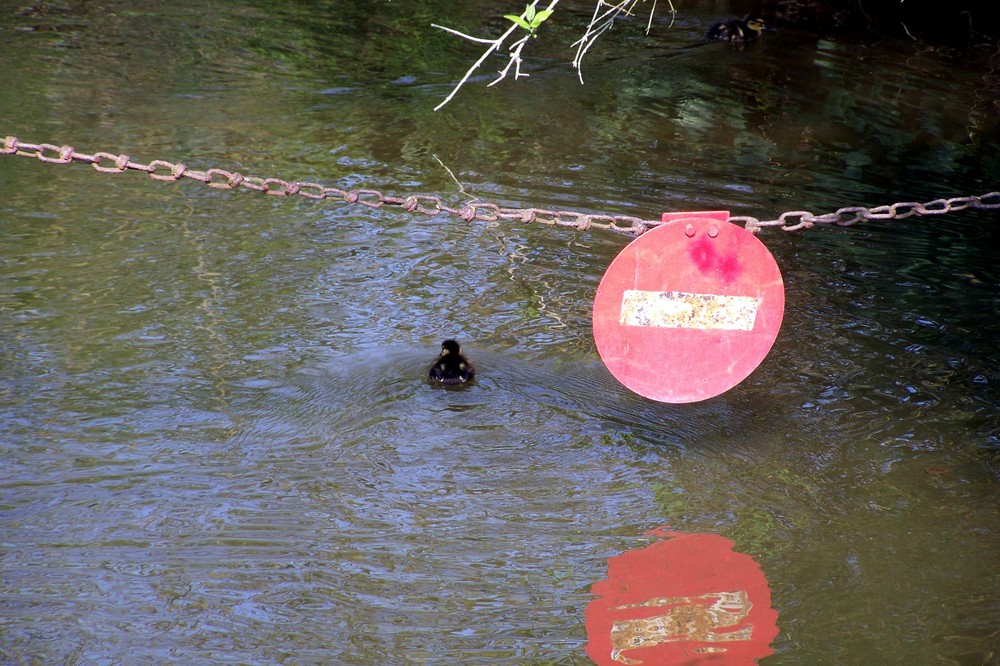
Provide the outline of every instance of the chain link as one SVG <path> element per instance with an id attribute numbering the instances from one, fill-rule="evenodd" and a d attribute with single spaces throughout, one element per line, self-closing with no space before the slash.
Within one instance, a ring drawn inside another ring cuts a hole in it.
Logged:
<path id="1" fill-rule="evenodd" d="M 403 197 L 386 195 L 375 189 L 345 190 L 310 182 L 287 181 L 277 178 L 262 178 L 216 168 L 199 171 L 190 169 L 184 164 L 158 160 L 145 164 L 133 161 L 129 156 L 100 152 L 89 154 L 79 152 L 70 147 L 45 143 L 37 144 L 23 142 L 12 136 L 6 136 L 0 154 L 33 157 L 43 162 L 58 164 L 80 163 L 89 164 L 102 173 L 122 173 L 129 170 L 145 172 L 150 178 L 162 181 L 177 181 L 183 178 L 193 179 L 215 189 L 233 189 L 244 188 L 274 196 L 299 196 L 320 201 L 327 200 L 377 209 L 387 206 L 395 206 L 407 211 L 432 216 L 447 213 L 468 222 L 475 221 L 489 222 L 510 221 L 568 227 L 583 230 L 598 228 L 621 234 L 637 236 L 661 222 L 622 215 L 593 215 L 576 211 L 558 211 L 535 208 L 508 208 L 475 200 L 457 207 L 448 205 L 441 197 L 431 194 L 413 194 Z"/>
<path id="2" fill-rule="evenodd" d="M 742 222 L 746 229 L 755 234 L 762 227 L 777 227 L 784 231 L 794 231 L 811 228 L 816 224 L 832 224 L 840 226 L 849 226 L 861 221 L 873 220 L 904 219 L 915 215 L 920 216 L 940 215 L 970 208 L 987 210 L 1000 209 L 1000 192 L 996 191 L 982 195 L 939 199 L 928 202 L 902 202 L 868 208 L 856 206 L 843 207 L 834 212 L 815 216 L 810 211 L 791 211 L 781 214 L 777 219 L 762 221 L 754 217 L 736 216 L 730 217 L 730 221 L 736 223 Z"/>
<path id="3" fill-rule="evenodd" d="M 102 173 L 123 173 L 129 170 L 145 172 L 151 179 L 174 182 L 187 177 L 217 189 L 233 189 L 244 188 L 274 196 L 299 196 L 318 201 L 328 200 L 378 209 L 388 205 L 433 217 L 445 212 L 467 222 L 478 221 L 485 222 L 510 221 L 571 228 L 583 231 L 595 228 L 635 237 L 663 223 L 659 221 L 623 215 L 591 214 L 578 211 L 501 207 L 495 204 L 473 200 L 459 207 L 450 206 L 439 196 L 431 194 L 411 194 L 404 197 L 386 195 L 374 189 L 344 190 L 315 183 L 249 176 L 217 168 L 202 171 L 192 170 L 182 163 L 154 160 L 148 164 L 136 163 L 128 155 L 97 152 L 92 155 L 78 152 L 72 147 L 45 143 L 35 144 L 23 142 L 12 136 L 5 136 L 0 154 L 33 157 L 43 162 L 55 164 L 85 163 Z M 857 206 L 842 207 L 835 212 L 817 215 L 807 211 L 788 211 L 769 221 L 747 216 L 731 216 L 728 221 L 743 224 L 748 231 L 757 234 L 761 228 L 772 227 L 788 232 L 811 228 L 817 224 L 849 225 L 870 220 L 904 219 L 913 216 L 940 215 L 969 208 L 991 210 L 1000 208 L 1000 190 L 981 195 L 939 199 L 927 202 L 902 202 L 868 208 Z"/>

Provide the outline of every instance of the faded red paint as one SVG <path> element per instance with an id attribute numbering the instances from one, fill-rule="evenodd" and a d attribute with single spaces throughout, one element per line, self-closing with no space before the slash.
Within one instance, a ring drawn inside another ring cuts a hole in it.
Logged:
<path id="1" fill-rule="evenodd" d="M 608 578 L 593 585 L 591 591 L 596 597 L 584 611 L 588 638 L 587 653 L 599 666 L 709 664 L 724 666 L 750 666 L 774 651 L 769 646 L 778 633 L 777 612 L 772 608 L 768 583 L 758 564 L 747 555 L 733 551 L 733 542 L 715 534 L 687 534 L 659 528 L 646 534 L 665 538 L 639 550 L 625 552 L 608 560 Z"/>
<path id="2" fill-rule="evenodd" d="M 664 402 L 683 403 L 708 399 L 729 390 L 750 375 L 766 356 L 777 336 L 783 316 L 784 290 L 779 268 L 765 246 L 752 234 L 728 221 L 728 211 L 663 214 L 664 225 L 644 233 L 623 249 L 606 271 L 594 299 L 593 329 L 598 352 L 611 373 L 625 386 L 644 397 Z M 752 328 L 733 331 L 710 326 L 700 328 L 630 324 L 623 316 L 626 291 L 692 294 L 709 300 L 712 296 L 733 296 L 754 299 L 758 304 Z"/>

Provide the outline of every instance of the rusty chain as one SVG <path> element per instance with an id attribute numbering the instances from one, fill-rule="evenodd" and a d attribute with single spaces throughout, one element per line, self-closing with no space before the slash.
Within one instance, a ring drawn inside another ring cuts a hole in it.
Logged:
<path id="1" fill-rule="evenodd" d="M 496 222 L 500 220 L 568 227 L 580 230 L 595 228 L 625 235 L 638 236 L 663 222 L 622 215 L 592 214 L 576 211 L 502 207 L 496 204 L 474 200 L 457 207 L 447 205 L 441 197 L 431 194 L 411 194 L 404 197 L 386 195 L 375 189 L 345 190 L 316 183 L 250 176 L 217 168 L 202 171 L 190 169 L 182 163 L 154 160 L 147 164 L 135 162 L 128 155 L 99 152 L 92 154 L 80 153 L 71 147 L 23 142 L 12 136 L 5 136 L 0 154 L 30 157 L 52 164 L 86 163 L 101 173 L 122 173 L 129 170 L 145 172 L 152 180 L 177 181 L 183 178 L 190 178 L 217 189 L 236 189 L 240 187 L 274 196 L 300 196 L 315 200 L 328 200 L 378 209 L 388 205 L 430 216 L 447 213 L 468 221 Z M 995 191 L 983 195 L 938 199 L 926 203 L 904 202 L 868 208 L 857 206 L 843 207 L 832 213 L 814 215 L 808 211 L 789 211 L 770 221 L 747 216 L 730 216 L 729 221 L 743 224 L 746 229 L 755 234 L 762 228 L 775 227 L 787 232 L 810 228 L 817 224 L 851 225 L 864 220 L 904 219 L 912 216 L 938 215 L 966 209 L 1000 209 L 1000 192 Z"/>
<path id="2" fill-rule="evenodd" d="M 794 231 L 810 228 L 816 224 L 833 224 L 841 226 L 848 226 L 860 221 L 871 220 L 904 219 L 915 215 L 922 216 L 939 215 L 971 208 L 976 209 L 1000 209 L 1000 192 L 996 191 L 981 195 L 938 199 L 928 202 L 902 202 L 868 208 L 857 206 L 843 207 L 834 212 L 815 216 L 809 211 L 787 211 L 774 220 L 761 221 L 754 217 L 742 216 L 730 216 L 729 221 L 735 223 L 742 222 L 748 230 L 755 233 L 762 227 L 777 227 L 784 231 Z"/>

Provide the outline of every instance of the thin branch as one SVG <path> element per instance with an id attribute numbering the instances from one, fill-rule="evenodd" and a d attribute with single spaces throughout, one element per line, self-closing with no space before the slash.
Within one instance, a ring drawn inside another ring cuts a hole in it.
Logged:
<path id="1" fill-rule="evenodd" d="M 667 0 L 669 9 L 671 16 L 670 22 L 667 27 L 669 28 L 673 27 L 676 17 L 677 11 L 673 4 L 672 0 Z M 647 25 L 646 34 L 648 35 L 651 29 L 653 16 L 655 12 L 657 0 L 653 0 L 653 5 Z"/>
<path id="2" fill-rule="evenodd" d="M 446 170 L 449 175 L 456 184 L 460 192 L 468 199 L 470 203 L 476 202 L 480 200 L 479 196 L 470 195 L 465 189 L 462 183 L 459 181 L 450 168 L 439 159 L 436 154 L 432 154 L 432 157 L 437 161 L 440 166 Z"/>
<path id="3" fill-rule="evenodd" d="M 434 108 L 435 111 L 440 109 L 451 100 L 462 86 L 482 64 L 493 51 L 499 50 L 503 43 L 519 26 L 513 24 L 501 37 L 495 40 L 484 40 L 477 38 L 466 37 L 473 41 L 481 43 L 487 43 L 492 44 L 467 71 L 459 82 L 442 102 Z M 457 34 L 462 34 L 447 28 L 434 24 L 432 26 Z"/>
<path id="4" fill-rule="evenodd" d="M 612 27 L 615 18 L 622 13 L 631 16 L 633 7 L 639 2 L 645 0 L 622 0 L 615 5 L 604 0 L 599 0 L 591 20 L 586 29 L 584 36 L 571 45 L 577 47 L 577 52 L 572 65 L 578 72 L 578 78 L 583 84 L 582 71 L 582 60 L 584 56 L 599 36 Z M 609 8 L 601 14 L 602 7 Z"/>
<path id="5" fill-rule="evenodd" d="M 582 60 L 599 36 L 612 27 L 616 18 L 621 15 L 631 16 L 638 3 L 647 0 L 617 0 L 613 3 L 606 0 L 597 0 L 593 15 L 583 36 L 571 45 L 577 49 L 572 65 L 577 71 L 580 82 L 583 83 L 582 72 Z M 487 44 L 488 48 L 467 71 L 443 101 L 434 108 L 436 112 L 448 103 L 494 51 L 499 52 L 514 32 L 523 28 L 514 22 L 500 37 L 493 39 L 475 37 L 447 27 L 436 24 L 432 26 L 477 44 Z M 533 29 L 532 32 L 513 42 L 508 48 L 509 54 L 506 66 L 498 72 L 498 76 L 486 86 L 491 87 L 507 77 L 513 67 L 513 79 L 529 76 L 521 70 L 523 48 L 534 34 Z M 658 0 L 652 0 L 652 6 L 646 28 L 646 35 L 650 32 Z M 671 17 L 671 27 L 677 13 L 672 0 L 667 0 Z M 525 19 L 529 9 L 534 10 L 540 0 L 533 0 L 520 17 Z M 561 0 L 550 0 L 546 10 L 551 11 Z"/>
<path id="6" fill-rule="evenodd" d="M 444 106 L 456 95 L 459 90 L 494 51 L 499 51 L 509 37 L 516 31 L 522 29 L 515 22 L 499 37 L 493 40 L 474 37 L 446 27 L 434 24 L 432 26 L 476 43 L 490 45 L 486 50 L 467 71 L 445 99 L 433 109 L 437 111 Z M 511 52 L 507 66 L 499 72 L 499 77 L 488 85 L 493 85 L 505 78 L 511 67 L 515 68 L 515 78 L 528 75 L 520 72 L 521 59 L 520 54 L 530 34 L 510 46 Z M 559 0 L 551 0 L 546 10 L 551 10 L 558 4 Z M 533 0 L 530 5 L 534 9 L 540 0 Z M 522 19 L 526 15 L 521 13 Z"/>
<path id="7" fill-rule="evenodd" d="M 498 40 L 492 40 L 483 38 L 479 38 L 468 35 L 457 30 L 436 24 L 431 24 L 431 26 L 445 31 L 463 38 L 467 40 L 479 43 L 493 44 Z"/>
<path id="8" fill-rule="evenodd" d="M 531 35 L 526 36 L 515 42 L 508 48 L 511 52 L 506 66 L 498 72 L 499 76 L 486 87 L 491 87 L 498 83 L 506 77 L 511 67 L 515 66 L 514 78 L 515 80 L 522 77 L 528 77 L 529 74 L 520 72 L 520 66 L 522 61 L 520 55 L 523 48 Z"/>

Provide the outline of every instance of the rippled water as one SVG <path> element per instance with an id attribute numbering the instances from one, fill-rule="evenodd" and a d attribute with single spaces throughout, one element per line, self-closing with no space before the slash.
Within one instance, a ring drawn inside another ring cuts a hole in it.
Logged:
<path id="1" fill-rule="evenodd" d="M 0 661 L 17 663 L 587 663 L 583 611 L 611 556 L 649 543 L 642 533 L 657 526 L 724 535 L 759 562 L 770 583 L 781 632 L 766 663 L 997 663 L 1000 604 L 1000 370 L 1000 277 L 996 212 L 975 211 L 790 234 L 761 232 L 784 274 L 787 303 L 783 329 L 771 354 L 745 383 L 719 398 L 683 407 L 652 403 L 618 386 L 596 356 L 590 329 L 592 298 L 604 269 L 627 241 L 617 236 L 528 225 L 482 223 L 235 192 L 3 156 L 0 161 Z M 0 16 L 5 66 L 0 69 L 0 134 L 156 159 L 398 193 L 431 192 L 462 200 L 441 159 L 471 194 L 500 203 L 657 217 L 665 209 L 724 208 L 743 216 L 930 199 L 998 190 L 997 91 L 987 57 L 868 37 L 816 36 L 788 29 L 742 52 L 696 42 L 712 15 L 682 12 L 672 29 L 663 15 L 648 39 L 630 22 L 609 33 L 578 81 L 564 62 L 578 28 L 569 15 L 538 43 L 531 78 L 486 89 L 480 79 L 440 113 L 432 110 L 477 52 L 440 33 L 412 40 L 413 28 L 447 18 L 470 32 L 497 27 L 489 3 L 446 5 L 198 6 L 111 3 L 52 5 L 44 15 L 7 7 Z M 461 390 L 435 389 L 423 377 L 443 337 L 459 338 L 480 370 L 476 384 Z"/>

